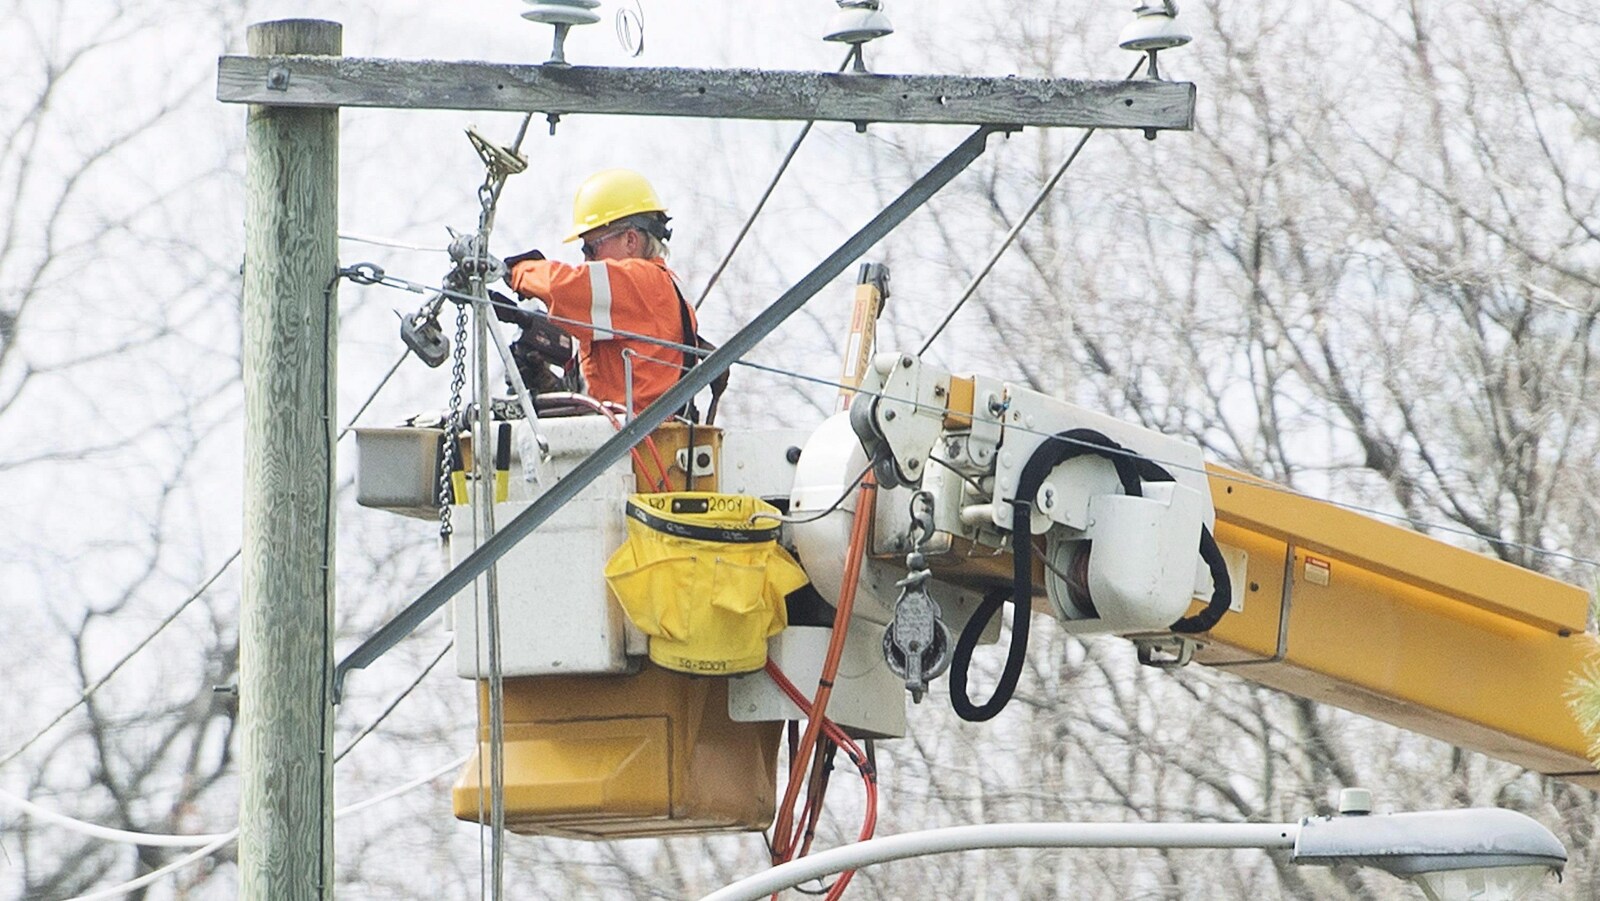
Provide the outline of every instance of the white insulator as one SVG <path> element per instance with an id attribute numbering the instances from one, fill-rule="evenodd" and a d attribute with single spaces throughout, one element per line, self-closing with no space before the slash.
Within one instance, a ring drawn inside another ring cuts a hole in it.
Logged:
<path id="1" fill-rule="evenodd" d="M 829 41 L 857 44 L 873 40 L 893 33 L 894 29 L 887 15 L 880 9 L 877 0 L 840 0 L 839 9 L 830 20 L 823 39 Z"/>
<path id="2" fill-rule="evenodd" d="M 539 23 L 555 25 L 584 25 L 599 22 L 600 15 L 592 11 L 600 5 L 600 0 L 525 0 L 530 8 L 521 14 L 523 18 Z"/>
<path id="3" fill-rule="evenodd" d="M 1175 3 L 1151 0 L 1133 10 L 1136 18 L 1123 29 L 1119 36 L 1119 45 L 1122 49 L 1140 52 L 1167 49 L 1184 45 L 1192 41 L 1192 36 L 1174 20 L 1177 12 Z"/>

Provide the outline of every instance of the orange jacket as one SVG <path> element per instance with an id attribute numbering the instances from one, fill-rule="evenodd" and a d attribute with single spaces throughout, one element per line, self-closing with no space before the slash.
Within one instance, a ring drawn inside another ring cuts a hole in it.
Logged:
<path id="1" fill-rule="evenodd" d="M 693 311 L 679 296 L 663 258 L 593 261 L 575 266 L 549 260 L 531 260 L 515 263 L 506 281 L 517 294 L 542 299 L 559 325 L 571 332 L 580 344 L 580 366 L 590 394 L 600 400 L 627 403 L 627 371 L 622 352 L 632 350 L 633 411 L 641 410 L 676 383 L 682 374 L 685 358 L 682 350 L 611 333 L 613 329 L 693 346 L 697 325 Z M 684 310 L 688 311 L 690 334 L 684 334 Z"/>

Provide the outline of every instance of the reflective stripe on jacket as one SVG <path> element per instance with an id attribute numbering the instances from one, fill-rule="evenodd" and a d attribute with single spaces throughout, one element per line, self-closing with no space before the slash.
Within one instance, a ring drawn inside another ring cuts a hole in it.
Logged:
<path id="1" fill-rule="evenodd" d="M 684 307 L 663 258 L 596 261 L 574 266 L 550 260 L 529 260 L 515 264 L 506 280 L 518 294 L 543 300 L 551 313 L 580 342 L 581 366 L 589 394 L 603 401 L 627 402 L 627 372 L 622 351 L 632 350 L 633 410 L 641 410 L 679 380 L 684 360 L 682 350 L 612 334 L 612 329 L 654 337 L 678 344 L 693 343 L 693 336 L 683 334 Z M 692 329 L 697 329 L 692 308 L 688 313 Z"/>

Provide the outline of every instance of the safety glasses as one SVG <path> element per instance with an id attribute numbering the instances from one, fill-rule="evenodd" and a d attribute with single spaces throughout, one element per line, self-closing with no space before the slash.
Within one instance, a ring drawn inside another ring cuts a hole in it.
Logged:
<path id="1" fill-rule="evenodd" d="M 603 232 L 591 238 L 584 239 L 580 249 L 585 260 L 591 260 L 595 258 L 601 245 L 606 241 L 629 230 L 629 228 L 619 228 Z"/>

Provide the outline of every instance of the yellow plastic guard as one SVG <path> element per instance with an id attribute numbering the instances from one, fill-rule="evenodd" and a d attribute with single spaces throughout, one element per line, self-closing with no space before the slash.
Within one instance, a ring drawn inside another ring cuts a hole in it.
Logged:
<path id="1" fill-rule="evenodd" d="M 611 677 L 548 677 L 505 680 L 504 796 L 507 827 L 514 832 L 591 839 L 664 836 L 761 830 L 769 826 L 774 810 L 779 723 L 734 723 L 727 715 L 727 680 L 691 677 L 647 665 L 638 675 Z M 452 790 L 454 814 L 465 821 L 487 820 L 490 807 L 486 686 L 480 681 L 480 712 L 484 723 L 478 748 Z"/>
<path id="2" fill-rule="evenodd" d="M 659 665 L 683 672 L 711 675 L 729 675 L 759 670 L 766 660 L 766 639 L 782 630 L 787 620 L 785 596 L 807 584 L 806 574 L 777 541 L 777 509 L 755 497 L 702 492 L 633 495 L 627 504 L 627 539 L 606 564 L 605 579 L 633 624 L 650 637 L 649 658 Z"/>

